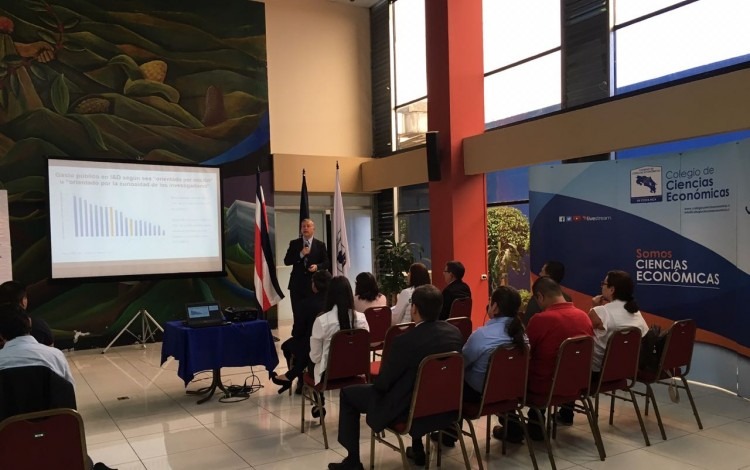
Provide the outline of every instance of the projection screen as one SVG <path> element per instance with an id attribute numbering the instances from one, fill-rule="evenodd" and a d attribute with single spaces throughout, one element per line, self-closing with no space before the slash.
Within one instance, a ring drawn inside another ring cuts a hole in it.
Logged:
<path id="1" fill-rule="evenodd" d="M 52 279 L 91 278 L 136 278 L 142 276 L 207 275 L 224 273 L 223 245 L 223 211 L 220 168 L 212 167 L 134 162 L 48 158 L 49 225 Z"/>

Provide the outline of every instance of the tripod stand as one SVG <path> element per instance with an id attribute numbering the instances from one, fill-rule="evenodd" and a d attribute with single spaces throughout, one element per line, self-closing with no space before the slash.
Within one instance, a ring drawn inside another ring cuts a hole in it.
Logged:
<path id="1" fill-rule="evenodd" d="M 102 352 L 102 354 L 106 353 L 119 338 L 123 333 L 127 332 L 136 339 L 139 344 L 145 349 L 145 344 L 148 339 L 154 341 L 154 337 L 156 330 L 153 326 L 164 332 L 164 330 L 152 316 L 144 309 L 140 309 L 107 346 Z M 129 328 L 134 321 L 140 317 L 141 321 L 141 336 L 137 335 L 129 330 Z"/>

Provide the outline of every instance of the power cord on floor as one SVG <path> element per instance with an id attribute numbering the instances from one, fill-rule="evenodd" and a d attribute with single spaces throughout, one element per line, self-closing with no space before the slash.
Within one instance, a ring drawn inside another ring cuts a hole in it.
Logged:
<path id="1" fill-rule="evenodd" d="M 243 385 L 230 385 L 225 387 L 227 391 L 225 395 L 219 398 L 219 401 L 223 403 L 233 403 L 247 400 L 251 394 L 258 392 L 263 387 L 258 376 L 256 375 L 251 366 L 251 375 L 246 378 Z"/>

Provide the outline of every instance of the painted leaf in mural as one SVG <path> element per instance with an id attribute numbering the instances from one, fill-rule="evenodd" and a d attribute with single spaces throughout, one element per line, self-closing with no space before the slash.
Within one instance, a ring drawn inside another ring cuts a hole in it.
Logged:
<path id="1" fill-rule="evenodd" d="M 59 114 L 64 115 L 67 113 L 70 101 L 69 90 L 65 80 L 64 74 L 60 74 L 52 83 L 51 94 L 52 103 L 54 108 Z"/>

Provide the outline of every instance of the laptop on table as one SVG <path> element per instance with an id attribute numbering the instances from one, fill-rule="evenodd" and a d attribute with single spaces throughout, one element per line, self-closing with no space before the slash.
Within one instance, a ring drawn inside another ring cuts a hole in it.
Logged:
<path id="1" fill-rule="evenodd" d="M 186 304 L 186 316 L 185 325 L 191 327 L 201 327 L 218 326 L 228 324 L 224 317 L 219 303 L 215 301 L 191 303 Z"/>

